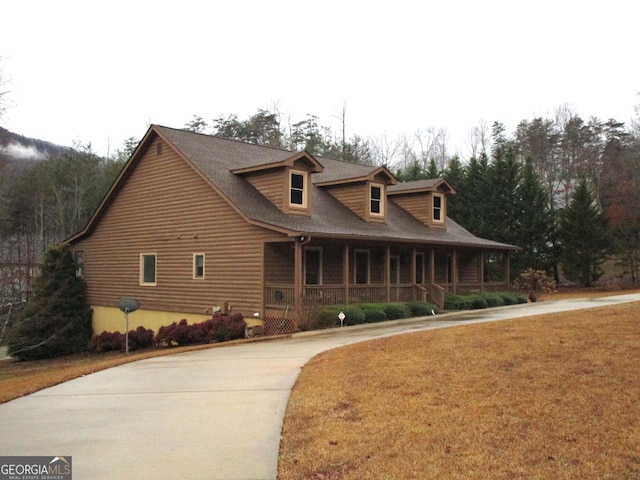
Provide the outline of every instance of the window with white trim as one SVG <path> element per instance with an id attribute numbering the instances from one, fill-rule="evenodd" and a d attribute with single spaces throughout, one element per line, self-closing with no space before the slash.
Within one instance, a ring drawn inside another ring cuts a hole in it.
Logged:
<path id="1" fill-rule="evenodd" d="M 289 205 L 294 207 L 307 208 L 308 182 L 308 172 L 303 171 L 291 170 L 289 176 Z"/>
<path id="2" fill-rule="evenodd" d="M 156 277 L 157 255 L 154 253 L 145 253 L 140 255 L 140 285 L 156 286 Z"/>
<path id="3" fill-rule="evenodd" d="M 432 218 L 434 222 L 440 223 L 444 222 L 444 214 L 443 210 L 444 204 L 444 199 L 443 195 L 433 194 L 433 214 Z"/>
<path id="4" fill-rule="evenodd" d="M 376 216 L 384 216 L 384 189 L 383 185 L 379 184 L 370 184 L 369 189 L 369 193 L 370 207 L 369 211 L 371 215 Z"/>
<path id="5" fill-rule="evenodd" d="M 204 279 L 205 275 L 205 253 L 194 253 L 193 256 L 193 279 Z"/>

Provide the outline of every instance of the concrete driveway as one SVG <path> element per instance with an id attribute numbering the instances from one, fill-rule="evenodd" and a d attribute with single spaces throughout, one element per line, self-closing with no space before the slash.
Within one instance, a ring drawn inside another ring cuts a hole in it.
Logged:
<path id="1" fill-rule="evenodd" d="M 314 333 L 297 334 L 287 338 L 243 344 L 143 360 L 85 376 L 13 401 L 0 405 L 0 455 L 72 456 L 74 478 L 94 480 L 124 478 L 151 479 L 188 479 L 271 480 L 276 478 L 280 433 L 289 394 L 303 365 L 320 352 L 337 347 L 371 339 L 408 332 L 563 311 L 584 309 L 640 300 L 640 294 L 592 299 L 547 302 L 338 329 Z"/>

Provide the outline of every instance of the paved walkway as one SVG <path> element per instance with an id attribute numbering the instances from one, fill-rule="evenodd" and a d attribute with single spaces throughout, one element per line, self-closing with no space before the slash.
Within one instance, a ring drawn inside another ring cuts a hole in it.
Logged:
<path id="1" fill-rule="evenodd" d="M 407 332 L 601 306 L 640 300 L 640 294 L 593 299 L 547 302 L 330 330 L 317 333 L 305 333 L 282 339 L 256 342 L 143 360 L 85 376 L 13 401 L 0 405 L 0 455 L 43 455 L 72 456 L 74 478 L 94 480 L 124 478 L 150 479 L 271 480 L 276 478 L 280 434 L 288 397 L 302 366 L 320 352 L 343 345 Z"/>

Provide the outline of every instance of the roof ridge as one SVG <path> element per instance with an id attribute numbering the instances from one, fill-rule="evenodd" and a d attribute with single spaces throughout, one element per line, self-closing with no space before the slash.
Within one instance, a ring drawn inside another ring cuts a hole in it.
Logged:
<path id="1" fill-rule="evenodd" d="M 199 132 L 195 132 L 188 130 L 157 124 L 151 124 L 152 127 L 160 128 L 176 132 L 181 133 L 196 135 L 203 137 L 207 137 L 215 139 L 247 145 L 255 147 L 271 149 L 294 154 L 304 152 L 302 151 L 292 150 L 280 147 L 275 147 L 275 146 L 256 143 L 249 142 L 249 141 L 231 138 L 218 135 Z"/>

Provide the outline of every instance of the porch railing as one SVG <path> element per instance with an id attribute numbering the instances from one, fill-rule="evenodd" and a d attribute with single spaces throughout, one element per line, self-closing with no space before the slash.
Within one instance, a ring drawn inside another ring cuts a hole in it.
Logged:
<path id="1" fill-rule="evenodd" d="M 389 301 L 407 302 L 416 300 L 423 301 L 430 301 L 439 306 L 443 306 L 445 290 L 437 286 L 425 286 L 413 284 L 393 284 L 388 287 L 384 284 L 377 285 L 348 285 L 348 302 L 345 293 L 345 285 L 331 285 L 303 286 L 301 302 L 303 306 L 320 305 L 338 305 L 364 303 L 383 303 Z M 296 304 L 294 286 L 285 284 L 270 284 L 265 287 L 265 308 L 284 308 L 288 306 L 292 307 Z"/>

